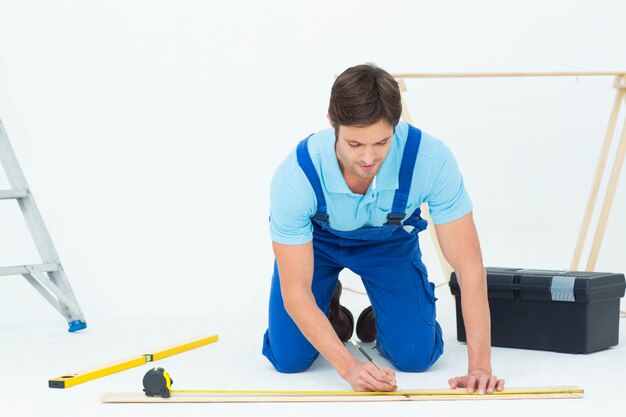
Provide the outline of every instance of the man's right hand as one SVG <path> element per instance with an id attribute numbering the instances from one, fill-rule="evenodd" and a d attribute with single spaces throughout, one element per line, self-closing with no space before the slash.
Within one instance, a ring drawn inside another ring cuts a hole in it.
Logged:
<path id="1" fill-rule="evenodd" d="M 396 376 L 394 371 L 381 366 L 382 371 L 369 362 L 363 362 L 356 360 L 348 367 L 347 371 L 343 377 L 350 384 L 354 391 L 377 391 L 381 392 L 394 391 L 397 389 L 396 384 Z"/>

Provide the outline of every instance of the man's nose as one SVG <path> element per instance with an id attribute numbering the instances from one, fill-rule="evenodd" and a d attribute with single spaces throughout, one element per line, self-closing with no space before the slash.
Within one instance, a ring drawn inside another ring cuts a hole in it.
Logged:
<path id="1" fill-rule="evenodd" d="M 365 165 L 369 165 L 373 164 L 376 159 L 376 154 L 374 150 L 366 148 L 361 156 L 362 159 Z"/>

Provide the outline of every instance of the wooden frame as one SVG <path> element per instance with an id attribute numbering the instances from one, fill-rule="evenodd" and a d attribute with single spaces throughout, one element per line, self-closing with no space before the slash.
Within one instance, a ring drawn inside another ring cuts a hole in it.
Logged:
<path id="1" fill-rule="evenodd" d="M 615 76 L 613 86 L 617 90 L 609 121 L 588 200 L 571 263 L 570 270 L 577 270 L 579 265 L 582 252 L 597 199 L 613 137 L 622 102 L 626 97 L 626 71 L 617 72 L 611 71 L 597 71 L 593 72 L 519 72 L 497 73 L 404 73 L 392 74 L 398 81 L 401 93 L 406 93 L 407 89 L 404 79 L 413 78 L 488 78 L 511 77 L 562 77 L 573 76 L 577 77 L 596 76 Z M 614 199 L 626 152 L 626 123 L 625 121 L 617 149 L 592 245 L 585 269 L 587 271 L 594 271 Z M 441 252 L 434 228 L 430 228 L 430 234 L 436 249 L 446 281 L 449 281 L 452 269 Z M 402 94 L 402 118 L 410 124 L 411 119 L 405 99 Z M 423 217 L 430 221 L 427 205 L 422 205 L 422 211 Z"/>

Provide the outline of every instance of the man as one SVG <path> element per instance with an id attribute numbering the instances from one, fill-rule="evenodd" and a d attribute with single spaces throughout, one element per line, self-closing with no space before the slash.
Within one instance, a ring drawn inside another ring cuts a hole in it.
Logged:
<path id="1" fill-rule="evenodd" d="M 269 327 L 264 336 L 263 353 L 279 372 L 299 372 L 309 368 L 320 352 L 355 391 L 393 391 L 396 385 L 396 372 L 355 358 L 343 345 L 352 335 L 353 319 L 351 313 L 338 303 L 341 290 L 337 274 L 346 267 L 361 277 L 372 305 L 361 314 L 357 322 L 357 335 L 364 341 L 376 341 L 376 347 L 398 370 L 409 372 L 425 372 L 443 353 L 442 330 L 436 321 L 434 288 L 422 263 L 417 234 L 428 226 L 420 215 L 420 205 L 427 201 L 443 254 L 456 272 L 461 289 L 468 350 L 468 374 L 448 380 L 451 388 L 464 387 L 470 392 L 489 393 L 503 390 L 504 382 L 492 374 L 490 354 L 490 320 L 484 268 L 470 201 L 454 158 L 442 142 L 399 120 L 401 115 L 401 98 L 397 82 L 386 71 L 368 64 L 349 68 L 337 78 L 332 88 L 328 116 L 332 128 L 310 136 L 301 142 L 279 167 L 272 180 L 270 227 L 276 259 L 270 296 Z"/>

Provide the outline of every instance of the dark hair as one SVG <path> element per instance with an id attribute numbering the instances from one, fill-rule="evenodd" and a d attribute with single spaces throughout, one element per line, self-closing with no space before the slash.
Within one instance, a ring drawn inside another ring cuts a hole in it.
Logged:
<path id="1" fill-rule="evenodd" d="M 395 128 L 400 118 L 402 111 L 400 90 L 397 82 L 390 74 L 373 64 L 364 64 L 349 68 L 336 78 L 332 88 L 328 112 L 337 134 L 340 125 L 348 126 L 365 127 L 376 123 L 383 119 Z"/>

